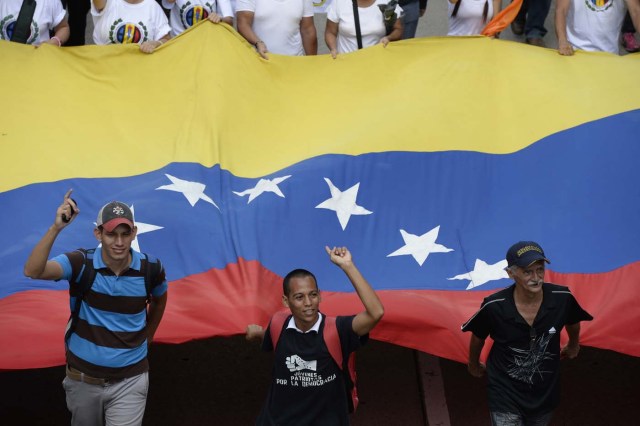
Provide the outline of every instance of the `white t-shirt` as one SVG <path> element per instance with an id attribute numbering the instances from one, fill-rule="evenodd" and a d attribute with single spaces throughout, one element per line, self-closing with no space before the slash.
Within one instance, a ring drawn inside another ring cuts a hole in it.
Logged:
<path id="1" fill-rule="evenodd" d="M 266 45 L 269 52 L 285 55 L 296 56 L 301 56 L 305 54 L 300 33 L 300 23 L 303 17 L 310 17 L 314 16 L 313 0 L 236 0 L 236 13 L 243 11 L 253 12 L 254 16 L 252 28 L 255 33 Z"/>
<path id="2" fill-rule="evenodd" d="M 346 53 L 358 50 L 352 0 L 333 0 L 327 11 L 327 19 L 338 24 L 338 28 L 337 47 L 338 53 Z M 360 24 L 363 48 L 372 46 L 378 44 L 382 38 L 386 35 L 386 31 L 381 10 L 378 5 L 385 5 L 389 2 L 386 0 L 376 0 L 371 6 L 363 8 L 358 6 L 358 11 Z M 404 10 L 397 5 L 395 11 L 399 20 Z"/>
<path id="3" fill-rule="evenodd" d="M 494 13 L 492 0 L 458 0 L 461 2 L 455 17 L 450 16 L 456 6 L 447 0 L 448 8 L 448 16 L 449 28 L 447 36 L 460 36 L 479 35 L 492 18 Z M 485 5 L 488 4 L 488 9 L 486 21 L 482 19 Z"/>
<path id="4" fill-rule="evenodd" d="M 107 0 L 105 8 L 99 13 L 92 2 L 91 9 L 94 25 L 93 39 L 95 44 L 99 45 L 112 44 L 141 44 L 142 42 L 159 40 L 171 31 L 167 18 L 163 10 L 155 0 L 144 0 L 140 3 L 134 4 L 128 3 L 124 0 Z"/>
<path id="5" fill-rule="evenodd" d="M 162 0 L 163 7 L 170 11 L 169 21 L 171 28 L 171 36 L 177 36 L 195 24 L 208 18 L 211 13 L 214 12 L 223 17 L 233 17 L 234 15 L 231 5 L 230 0 L 177 0 L 173 3 L 170 3 L 166 0 Z"/>
<path id="6" fill-rule="evenodd" d="M 30 28 L 30 33 L 26 43 L 33 45 L 38 45 L 50 39 L 49 32 L 62 22 L 66 13 L 59 0 L 37 0 L 35 9 Z M 23 0 L 0 0 L 0 39 L 5 40 L 10 40 L 13 33 L 13 30 L 21 8 Z"/>
<path id="7" fill-rule="evenodd" d="M 627 8 L 624 0 L 571 0 L 566 19 L 566 29 L 568 42 L 576 49 L 587 51 L 604 51 L 616 54 L 619 53 L 618 41 Z M 595 3 L 602 4 L 598 7 Z"/>

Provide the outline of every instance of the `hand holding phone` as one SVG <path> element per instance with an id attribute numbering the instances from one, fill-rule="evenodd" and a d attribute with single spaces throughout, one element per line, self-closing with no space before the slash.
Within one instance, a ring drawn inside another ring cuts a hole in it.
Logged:
<path id="1" fill-rule="evenodd" d="M 70 217 L 68 217 L 63 213 L 61 216 L 62 221 L 66 223 L 69 223 L 71 219 L 76 213 L 76 212 L 72 205 L 70 204 L 69 203 L 70 211 Z M 77 202 L 72 198 L 69 199 L 77 206 Z"/>

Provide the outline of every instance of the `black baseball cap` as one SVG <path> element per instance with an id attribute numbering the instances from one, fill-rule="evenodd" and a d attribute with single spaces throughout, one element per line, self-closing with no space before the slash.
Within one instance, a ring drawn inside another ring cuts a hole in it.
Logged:
<path id="1" fill-rule="evenodd" d="M 134 225 L 134 220 L 132 211 L 126 204 L 118 201 L 113 201 L 103 206 L 98 213 L 96 224 L 97 228 L 101 226 L 108 232 L 112 232 L 119 224 L 125 224 L 133 229 Z"/>
<path id="2" fill-rule="evenodd" d="M 506 257 L 509 267 L 516 265 L 520 267 L 527 267 L 539 260 L 543 260 L 547 263 L 551 263 L 546 257 L 542 248 L 538 243 L 531 241 L 521 241 L 511 246 L 507 252 Z"/>

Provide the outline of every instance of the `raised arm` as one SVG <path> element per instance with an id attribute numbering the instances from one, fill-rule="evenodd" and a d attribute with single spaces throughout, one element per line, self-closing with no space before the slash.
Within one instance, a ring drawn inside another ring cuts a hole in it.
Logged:
<path id="1" fill-rule="evenodd" d="M 24 266 L 24 273 L 27 277 L 39 279 L 50 280 L 61 279 L 63 272 L 62 267 L 56 262 L 48 261 L 51 249 L 59 233 L 77 217 L 79 210 L 74 201 L 70 197 L 73 190 L 69 190 L 64 196 L 62 204 L 58 207 L 53 225 L 51 225 L 41 240 L 37 243 L 26 262 Z"/>
<path id="2" fill-rule="evenodd" d="M 352 324 L 352 328 L 355 333 L 360 336 L 369 333 L 384 315 L 384 309 L 380 300 L 375 292 L 359 271 L 353 262 L 351 254 L 346 247 L 335 247 L 331 249 L 327 246 L 325 249 L 332 262 L 341 268 L 345 273 L 351 282 L 366 310 L 361 312 L 355 316 Z"/>

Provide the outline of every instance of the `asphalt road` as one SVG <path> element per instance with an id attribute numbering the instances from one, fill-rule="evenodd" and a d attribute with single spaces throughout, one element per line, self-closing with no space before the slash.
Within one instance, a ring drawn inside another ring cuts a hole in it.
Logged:
<path id="1" fill-rule="evenodd" d="M 270 354 L 261 352 L 257 344 L 246 342 L 242 335 L 228 338 L 214 338 L 177 345 L 153 345 L 151 353 L 150 388 L 144 425 L 181 426 L 217 425 L 222 426 L 249 425 L 253 423 L 266 394 L 272 359 Z M 584 347 L 578 359 L 562 363 L 562 402 L 550 426 L 636 426 L 640 417 L 640 358 Z M 433 373 L 418 370 L 416 362 L 417 354 L 414 350 L 376 341 L 372 341 L 357 354 L 358 387 L 361 403 L 351 422 L 355 426 L 418 426 L 427 424 L 423 401 L 433 397 L 422 392 L 422 385 Z M 41 426 L 69 424 L 70 416 L 66 409 L 64 393 L 61 384 L 64 374 L 63 367 L 30 370 L 0 372 L 0 426 Z M 448 421 L 433 422 L 431 426 L 489 426 L 484 380 L 471 377 L 462 363 L 439 359 Z"/>

